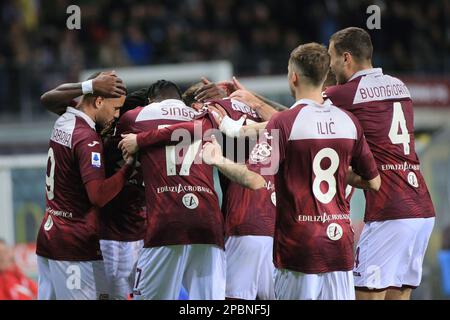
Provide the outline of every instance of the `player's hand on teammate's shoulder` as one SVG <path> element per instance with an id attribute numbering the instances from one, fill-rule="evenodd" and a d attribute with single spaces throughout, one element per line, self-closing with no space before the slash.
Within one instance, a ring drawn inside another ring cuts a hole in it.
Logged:
<path id="1" fill-rule="evenodd" d="M 227 114 L 224 108 L 218 104 L 216 103 L 212 104 L 208 104 L 207 106 L 208 108 L 208 112 L 212 114 L 215 121 L 218 126 L 220 126 L 222 122 L 223 119 Z"/>
<path id="2" fill-rule="evenodd" d="M 110 72 L 103 72 L 99 74 L 96 78 L 94 78 L 92 82 L 94 94 L 102 96 L 106 98 L 118 98 L 126 94 L 126 88 L 121 78 L 117 77 L 114 70 Z"/>
<path id="3" fill-rule="evenodd" d="M 230 94 L 230 98 L 238 100 L 244 103 L 254 110 L 258 109 L 264 103 L 252 93 L 249 91 L 245 89 L 240 89 Z"/>
<path id="4" fill-rule="evenodd" d="M 134 155 L 139 149 L 137 142 L 137 135 L 132 133 L 128 133 L 130 134 L 123 134 L 121 135 L 123 139 L 119 142 L 118 147 L 119 148 L 121 149 L 123 154 L 126 153 L 130 155 Z"/>
<path id="5" fill-rule="evenodd" d="M 240 130 L 243 126 L 246 119 L 246 115 L 244 115 L 238 120 L 234 120 L 229 117 L 226 112 L 224 108 L 218 104 L 208 105 L 208 110 L 212 115 L 220 130 L 226 135 L 233 138 L 240 136 Z"/>
<path id="6" fill-rule="evenodd" d="M 215 165 L 219 164 L 223 162 L 223 158 L 222 151 L 221 147 L 217 141 L 214 135 L 212 135 L 211 138 L 211 142 L 207 142 L 203 147 L 200 153 L 200 155 L 205 163 L 209 165 Z"/>

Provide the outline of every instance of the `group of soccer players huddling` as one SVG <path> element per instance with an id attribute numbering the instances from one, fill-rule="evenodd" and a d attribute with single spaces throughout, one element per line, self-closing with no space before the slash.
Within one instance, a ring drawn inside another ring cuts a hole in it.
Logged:
<path id="1" fill-rule="evenodd" d="M 46 211 L 37 237 L 38 299 L 246 299 L 326 299 L 409 299 L 412 291 L 421 281 L 423 260 L 434 223 L 434 210 L 414 146 L 413 105 L 408 89 L 402 81 L 372 67 L 372 46 L 370 35 L 361 28 L 350 27 L 332 34 L 328 48 L 318 43 L 300 44 L 289 56 L 287 78 L 295 103 L 289 108 L 248 90 L 236 78 L 214 84 L 204 78 L 183 92 L 172 81 L 160 80 L 143 89 L 128 93 L 124 83 L 113 71 L 94 74 L 84 82 L 63 84 L 43 95 L 41 101 L 47 109 L 61 116 L 54 123 L 49 145 L 46 179 Z M 366 203 L 364 228 L 355 250 L 349 204 L 354 188 L 364 189 Z"/>

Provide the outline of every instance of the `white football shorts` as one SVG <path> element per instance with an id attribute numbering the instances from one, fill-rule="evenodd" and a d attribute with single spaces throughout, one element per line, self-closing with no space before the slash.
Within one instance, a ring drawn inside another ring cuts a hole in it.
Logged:
<path id="1" fill-rule="evenodd" d="M 223 300 L 225 297 L 225 281 L 226 274 L 225 255 L 224 250 L 214 245 L 202 244 L 192 244 L 190 245 L 174 245 L 142 249 L 138 260 L 133 295 L 135 300 L 147 299 L 164 300 L 173 300 L 178 299 L 182 285 L 186 289 L 189 300 Z"/>
<path id="2" fill-rule="evenodd" d="M 275 300 L 274 287 L 273 242 L 273 238 L 269 236 L 231 236 L 226 240 L 225 249 L 227 267 L 226 290 L 226 297 L 238 299 L 253 300 L 257 298 L 261 300 Z"/>
<path id="3" fill-rule="evenodd" d="M 338 271 L 316 274 L 307 274 L 284 269 L 276 269 L 275 282 L 275 295 L 278 300 L 355 300 L 355 292 L 352 271 Z"/>
<path id="4" fill-rule="evenodd" d="M 136 266 L 139 253 L 143 246 L 143 240 L 126 242 L 109 240 L 100 240 L 100 245 L 103 257 L 105 269 L 107 285 L 109 288 L 109 298 L 113 300 L 120 300 L 127 299 L 132 292 L 134 283 L 134 279 L 136 272 Z"/>
<path id="5" fill-rule="evenodd" d="M 37 256 L 38 272 L 38 300 L 88 300 L 109 299 L 105 276 L 105 268 L 102 260 L 90 261 L 59 261 Z"/>
<path id="6" fill-rule="evenodd" d="M 414 288 L 420 285 L 422 274 L 422 269 L 423 261 L 434 224 L 435 218 L 422 218 L 402 219 L 370 222 L 366 223 L 362 232 L 356 251 L 354 273 L 355 285 L 358 290 L 383 290 L 394 287 L 396 288 L 409 287 Z"/>

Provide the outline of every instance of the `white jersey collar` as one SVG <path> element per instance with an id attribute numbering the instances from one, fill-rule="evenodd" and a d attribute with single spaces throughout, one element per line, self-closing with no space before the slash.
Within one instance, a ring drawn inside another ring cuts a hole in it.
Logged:
<path id="1" fill-rule="evenodd" d="M 177 99 L 166 99 L 159 102 L 154 102 L 148 105 L 148 106 L 161 105 L 169 104 L 172 105 L 177 105 L 180 107 L 187 107 L 185 103 L 181 100 Z"/>
<path id="2" fill-rule="evenodd" d="M 298 105 L 303 104 L 307 105 L 311 105 L 322 108 L 329 108 L 331 105 L 332 104 L 330 99 L 324 99 L 324 103 L 322 104 L 310 99 L 298 99 L 291 107 L 291 109 Z"/>
<path id="3" fill-rule="evenodd" d="M 82 118 L 88 123 L 91 128 L 95 130 L 95 122 L 85 113 L 79 110 L 72 107 L 67 107 L 66 112 L 73 114 Z"/>
<path id="4" fill-rule="evenodd" d="M 361 70 L 353 74 L 351 78 L 346 82 L 348 82 L 360 76 L 363 76 L 371 74 L 376 74 L 383 75 L 382 68 L 369 68 L 371 69 L 367 69 Z"/>

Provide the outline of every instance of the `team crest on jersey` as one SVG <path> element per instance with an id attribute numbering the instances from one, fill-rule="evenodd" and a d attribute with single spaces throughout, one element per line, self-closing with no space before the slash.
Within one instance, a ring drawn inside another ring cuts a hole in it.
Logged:
<path id="1" fill-rule="evenodd" d="M 48 217 L 46 223 L 44 225 L 44 229 L 45 231 L 49 231 L 53 226 L 53 221 L 51 215 L 48 215 Z"/>
<path id="2" fill-rule="evenodd" d="M 418 180 L 416 174 L 413 172 L 409 172 L 407 177 L 408 181 L 409 184 L 414 187 L 417 188 L 419 187 Z"/>
<path id="3" fill-rule="evenodd" d="M 256 144 L 251 153 L 250 158 L 252 162 L 256 163 L 263 162 L 271 156 L 271 152 L 272 148 L 267 142 L 261 142 L 263 143 Z"/>
<path id="4" fill-rule="evenodd" d="M 101 167 L 101 158 L 100 153 L 96 152 L 92 152 L 91 155 L 91 163 L 93 167 L 97 167 L 97 168 Z"/>
<path id="5" fill-rule="evenodd" d="M 192 193 L 188 193 L 184 195 L 182 199 L 182 202 L 185 207 L 189 209 L 194 209 L 198 207 L 199 203 L 198 197 L 194 194 Z"/>
<path id="6" fill-rule="evenodd" d="M 331 223 L 327 228 L 327 235 L 331 240 L 335 241 L 339 240 L 342 236 L 343 234 L 343 230 L 341 226 L 339 224 L 335 223 Z"/>

